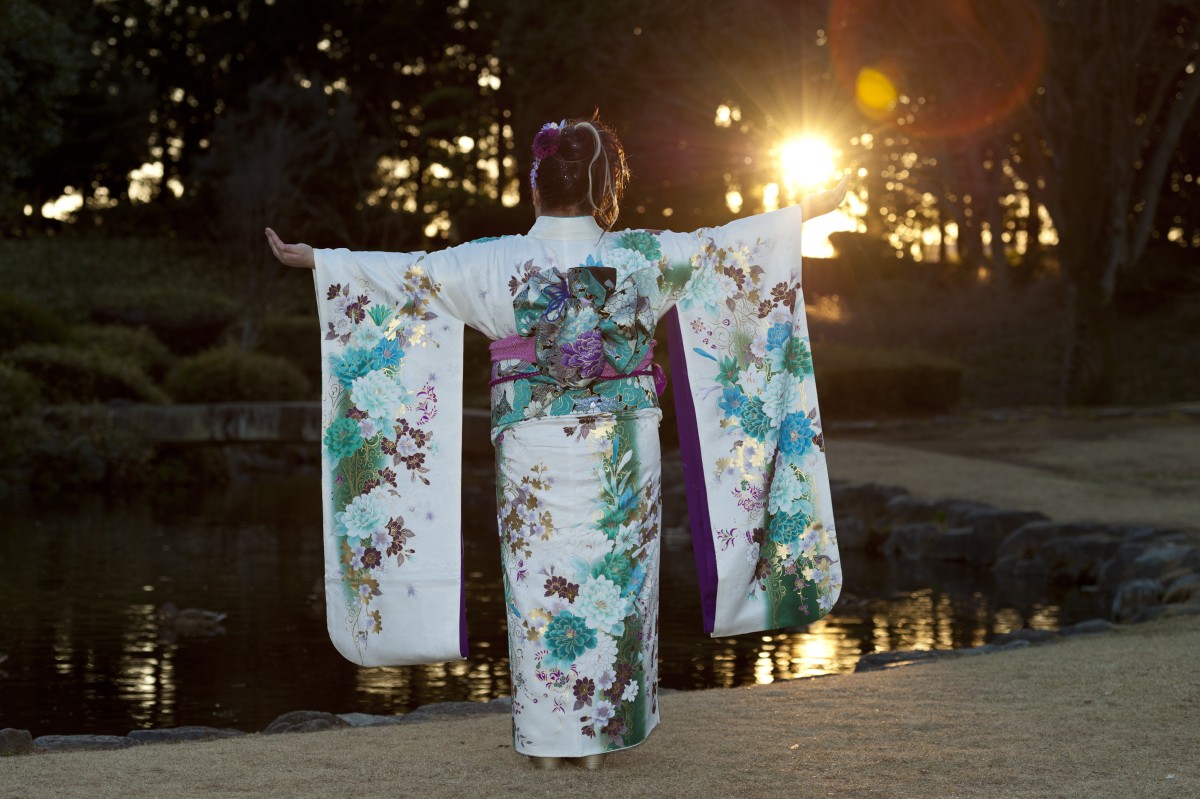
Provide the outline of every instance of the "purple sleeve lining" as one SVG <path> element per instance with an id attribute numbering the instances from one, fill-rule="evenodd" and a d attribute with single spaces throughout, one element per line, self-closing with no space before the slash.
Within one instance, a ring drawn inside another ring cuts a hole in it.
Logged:
<path id="1" fill-rule="evenodd" d="M 711 634 L 714 628 L 717 594 L 717 573 L 714 547 L 695 408 L 693 403 L 684 345 L 677 310 L 673 308 L 664 318 L 669 333 L 669 354 L 674 390 L 676 414 L 694 555 L 697 569 L 705 631 Z"/>

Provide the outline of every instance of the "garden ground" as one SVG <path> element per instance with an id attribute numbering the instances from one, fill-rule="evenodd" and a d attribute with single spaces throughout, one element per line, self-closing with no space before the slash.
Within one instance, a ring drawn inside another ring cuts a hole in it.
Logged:
<path id="1" fill-rule="evenodd" d="M 1043 646 L 888 670 L 737 689 L 669 694 L 663 698 L 663 725 L 644 746 L 613 756 L 601 771 L 534 772 L 513 750 L 506 714 L 298 735 L 252 736 L 214 742 L 8 758 L 0 766 L 0 798 L 215 796 L 266 797 L 553 797 L 628 795 L 702 797 L 1185 797 L 1200 796 L 1200 772 L 1193 754 L 1200 722 L 1200 616 L 1165 619 Z M 901 485 L 917 495 L 963 497 L 1015 508 L 1041 510 L 1056 520 L 1087 519 L 1195 526 L 1200 510 L 1200 424 L 1181 408 L 1151 417 L 1061 418 L 1049 412 L 1017 420 L 829 434 L 829 458 L 834 478 Z"/>

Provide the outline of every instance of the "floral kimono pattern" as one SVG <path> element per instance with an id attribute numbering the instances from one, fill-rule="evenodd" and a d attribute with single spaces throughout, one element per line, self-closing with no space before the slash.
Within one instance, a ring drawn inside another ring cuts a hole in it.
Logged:
<path id="1" fill-rule="evenodd" d="M 360 663 L 417 662 L 465 655 L 457 510 L 459 440 L 452 428 L 461 409 L 461 359 L 455 359 L 463 322 L 494 338 L 527 341 L 532 355 L 493 363 L 492 435 L 496 448 L 498 526 L 505 578 L 515 745 L 519 752 L 548 756 L 577 756 L 634 746 L 658 724 L 657 635 L 661 487 L 657 396 L 647 368 L 656 324 L 671 310 L 672 352 L 706 625 L 720 636 L 811 621 L 828 611 L 841 585 L 798 275 L 799 216 L 778 212 L 691 234 L 632 231 L 605 235 L 590 218 L 540 218 L 529 235 L 466 245 L 439 253 L 405 255 L 317 251 L 317 282 L 326 339 L 325 433 L 327 573 L 331 633 L 343 653 Z"/>

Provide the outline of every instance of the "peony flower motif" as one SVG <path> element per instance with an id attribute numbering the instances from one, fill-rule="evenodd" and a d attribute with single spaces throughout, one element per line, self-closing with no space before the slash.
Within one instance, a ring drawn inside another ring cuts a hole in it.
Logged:
<path id="1" fill-rule="evenodd" d="M 788 544 L 799 539 L 808 527 L 811 521 L 807 514 L 802 512 L 794 514 L 782 514 L 772 518 L 769 525 L 769 534 L 772 541 L 784 544 Z"/>
<path id="2" fill-rule="evenodd" d="M 392 420 L 401 408 L 407 393 L 403 387 L 393 378 L 381 371 L 375 370 L 354 380 L 351 385 L 351 398 L 355 405 L 373 418 L 383 420 Z"/>
<path id="3" fill-rule="evenodd" d="M 599 377 L 602 372 L 604 364 L 604 353 L 601 335 L 598 330 L 592 329 L 579 336 L 574 342 L 563 343 L 560 347 L 562 365 L 569 368 L 578 369 L 582 377 L 589 378 Z"/>
<path id="4" fill-rule="evenodd" d="M 763 394 L 762 399 L 764 413 L 772 420 L 775 426 L 780 425 L 785 417 L 793 410 L 800 397 L 795 384 L 795 378 L 787 373 L 775 374 Z"/>
<path id="5" fill-rule="evenodd" d="M 641 252 L 636 249 L 614 248 L 608 252 L 605 258 L 605 265 L 615 269 L 618 284 L 637 271 L 651 268 L 655 265 Z"/>
<path id="6" fill-rule="evenodd" d="M 331 356 L 331 369 L 332 373 L 344 387 L 349 388 L 353 381 L 365 375 L 376 368 L 374 356 L 370 351 L 350 346 L 339 355 Z"/>
<path id="7" fill-rule="evenodd" d="M 765 335 L 756 337 L 751 343 L 750 348 L 750 353 L 757 358 L 761 358 L 767 353 L 767 339 Z"/>
<path id="8" fill-rule="evenodd" d="M 612 667 L 617 657 L 617 646 L 615 637 L 603 632 L 596 632 L 596 645 L 578 657 L 575 662 L 580 674 L 591 677 L 596 680 L 597 686 L 602 690 L 610 687 L 615 677 Z"/>
<path id="9" fill-rule="evenodd" d="M 551 657 L 561 664 L 568 664 L 586 651 L 596 646 L 596 631 L 589 627 L 585 620 L 565 610 L 553 618 L 544 630 L 544 638 Z"/>
<path id="10" fill-rule="evenodd" d="M 776 307 L 768 316 L 768 321 L 773 325 L 785 325 L 790 327 L 792 320 L 792 314 L 789 309 L 782 307 Z"/>
<path id="11" fill-rule="evenodd" d="M 622 701 L 629 702 L 633 701 L 639 693 L 639 684 L 636 680 L 632 680 L 626 688 L 622 695 Z"/>
<path id="12" fill-rule="evenodd" d="M 763 409 L 763 401 L 756 397 L 752 397 L 740 407 L 739 414 L 741 425 L 747 435 L 759 441 L 764 441 L 771 432 L 771 421 Z"/>
<path id="13" fill-rule="evenodd" d="M 800 337 L 792 337 L 784 349 L 783 368 L 795 376 L 800 377 L 813 374 L 812 359 L 807 340 Z"/>
<path id="14" fill-rule="evenodd" d="M 353 455 L 364 443 L 359 422 L 349 418 L 340 418 L 330 424 L 324 435 L 323 442 L 327 452 L 332 459 L 337 460 Z"/>
<path id="15" fill-rule="evenodd" d="M 587 579 L 580 590 L 579 598 L 576 604 L 576 610 L 592 627 L 619 636 L 624 632 L 624 619 L 629 611 L 629 600 L 622 596 L 621 587 L 606 576 L 598 576 Z"/>
<path id="16" fill-rule="evenodd" d="M 721 273 L 716 276 L 717 289 L 721 296 L 727 299 L 733 298 L 738 294 L 739 288 L 736 280 L 732 277 L 723 273 Z"/>
<path id="17" fill-rule="evenodd" d="M 395 445 L 395 452 L 402 458 L 410 457 L 418 452 L 418 446 L 416 441 L 411 434 L 401 434 L 396 440 Z"/>
<path id="18" fill-rule="evenodd" d="M 783 466 L 775 470 L 770 484 L 768 502 L 768 511 L 773 515 L 793 513 L 799 510 L 798 503 L 804 500 L 805 482 L 797 477 L 793 469 L 787 466 Z"/>
<path id="19" fill-rule="evenodd" d="M 342 512 L 335 514 L 338 531 L 346 537 L 351 546 L 359 546 L 359 540 L 369 542 L 377 531 L 386 530 L 389 520 L 388 515 L 385 509 L 382 495 L 376 492 L 355 497 Z"/>
<path id="20" fill-rule="evenodd" d="M 716 278 L 715 270 L 709 266 L 697 266 L 693 271 L 691 276 L 684 288 L 684 295 L 679 304 L 686 310 L 698 306 L 711 313 L 716 313 L 719 306 L 723 305 L 726 297 L 721 295 Z"/>
<path id="21" fill-rule="evenodd" d="M 780 348 L 786 344 L 791 335 L 791 326 L 787 324 L 774 324 L 767 330 L 767 350 L 769 351 Z"/>
<path id="22" fill-rule="evenodd" d="M 619 241 L 621 248 L 637 251 L 650 261 L 656 262 L 662 258 L 662 252 L 657 236 L 647 231 L 629 231 L 622 235 Z"/>
<path id="23" fill-rule="evenodd" d="M 823 594 L 818 597 L 818 604 L 822 613 L 828 613 L 831 609 L 833 605 L 833 597 L 831 592 L 826 594 Z"/>
<path id="24" fill-rule="evenodd" d="M 812 447 L 814 432 L 810 418 L 802 412 L 792 412 L 785 416 L 780 428 L 779 441 L 780 451 L 789 456 L 796 457 L 802 456 Z"/>
<path id="25" fill-rule="evenodd" d="M 591 569 L 591 577 L 606 577 L 618 586 L 623 588 L 629 584 L 632 574 L 629 558 L 620 551 L 608 554 Z"/>

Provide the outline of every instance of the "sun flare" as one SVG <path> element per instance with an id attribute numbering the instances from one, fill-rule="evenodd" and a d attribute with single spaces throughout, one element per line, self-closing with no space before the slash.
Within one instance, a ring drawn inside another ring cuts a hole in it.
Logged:
<path id="1" fill-rule="evenodd" d="M 783 182 L 790 191 L 823 186 L 831 180 L 836 174 L 833 148 L 826 141 L 813 137 L 799 137 L 785 141 L 779 148 L 778 152 Z"/>

